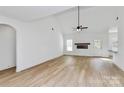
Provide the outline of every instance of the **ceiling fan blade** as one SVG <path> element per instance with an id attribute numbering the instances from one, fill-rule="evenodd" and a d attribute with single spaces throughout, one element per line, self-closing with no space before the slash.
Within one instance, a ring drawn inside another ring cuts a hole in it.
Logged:
<path id="1" fill-rule="evenodd" d="M 80 29 L 80 31 L 83 31 L 83 29 L 87 29 L 89 27 L 83 27 L 81 24 Z M 72 28 L 73 31 L 77 31 L 77 28 Z"/>
<path id="2" fill-rule="evenodd" d="M 88 27 L 81 27 L 81 29 L 88 29 Z"/>

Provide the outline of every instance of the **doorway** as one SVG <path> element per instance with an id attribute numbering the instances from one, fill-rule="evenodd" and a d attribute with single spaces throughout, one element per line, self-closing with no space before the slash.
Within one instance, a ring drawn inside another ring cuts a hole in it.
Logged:
<path id="1" fill-rule="evenodd" d="M 16 31 L 12 26 L 5 24 L 0 24 L 0 71 L 3 70 L 14 67 L 16 67 Z"/>

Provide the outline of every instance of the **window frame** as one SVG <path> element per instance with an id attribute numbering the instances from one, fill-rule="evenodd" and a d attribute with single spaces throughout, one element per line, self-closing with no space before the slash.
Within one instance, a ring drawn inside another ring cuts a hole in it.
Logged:
<path id="1" fill-rule="evenodd" d="M 73 40 L 71 39 L 67 39 L 66 42 L 66 51 L 73 51 Z"/>

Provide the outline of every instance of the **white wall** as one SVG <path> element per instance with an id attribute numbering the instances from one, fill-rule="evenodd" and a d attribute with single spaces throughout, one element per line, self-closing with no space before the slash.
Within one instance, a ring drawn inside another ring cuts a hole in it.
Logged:
<path id="1" fill-rule="evenodd" d="M 124 7 L 118 7 L 117 9 L 117 13 L 119 17 L 118 26 L 118 33 L 119 31 L 118 36 L 119 43 L 118 48 L 118 53 L 114 54 L 114 60 L 113 60 L 115 64 L 119 67 L 124 71 L 124 14 L 123 10 L 124 12 Z"/>
<path id="2" fill-rule="evenodd" d="M 23 49 L 23 58 L 22 62 L 18 65 L 18 71 L 31 67 L 35 65 L 37 65 L 46 61 L 60 56 L 63 55 L 63 39 L 62 35 L 59 30 L 59 26 L 56 25 L 56 22 L 53 17 L 47 17 L 49 18 L 45 18 L 45 19 L 33 22 L 26 25 L 27 26 L 26 28 L 27 30 L 22 33 Z M 54 31 L 51 30 L 52 26 L 54 29 Z"/>
<path id="3" fill-rule="evenodd" d="M 51 17 L 45 19 L 30 23 L 27 23 L 16 20 L 9 18 L 1 16 L 0 17 L 0 24 L 7 24 L 15 28 L 16 32 L 16 70 L 17 72 L 28 68 L 54 58 L 59 56 L 63 54 L 63 39 L 62 34 L 58 31 L 60 30 L 59 25 L 58 26 L 55 19 Z M 52 33 L 51 29 L 53 26 L 55 29 Z"/>
<path id="4" fill-rule="evenodd" d="M 15 29 L 14 29 L 11 27 L 7 25 L 1 24 L 0 25 L 0 70 L 2 70 L 10 68 L 16 66 L 16 33 Z"/>

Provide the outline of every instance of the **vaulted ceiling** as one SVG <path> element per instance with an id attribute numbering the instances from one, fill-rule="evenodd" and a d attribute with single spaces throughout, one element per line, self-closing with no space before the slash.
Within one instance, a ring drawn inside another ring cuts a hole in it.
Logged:
<path id="1" fill-rule="evenodd" d="M 33 21 L 44 18 L 45 17 L 49 16 L 54 15 L 54 18 L 57 23 L 58 24 L 59 24 L 62 30 L 62 33 L 65 34 L 75 33 L 77 31 L 73 31 L 73 28 L 77 27 L 77 7 L 73 6 L 0 6 L 0 16 L 4 16 L 15 19 L 22 21 L 24 21 L 28 22 Z M 115 18 L 119 15 L 116 13 L 116 9 L 117 7 L 99 7 L 85 6 L 81 6 L 80 9 L 80 24 L 82 24 L 84 26 L 88 26 L 88 29 L 81 32 L 85 33 L 89 33 L 102 32 L 108 31 L 108 28 L 115 24 Z"/>

